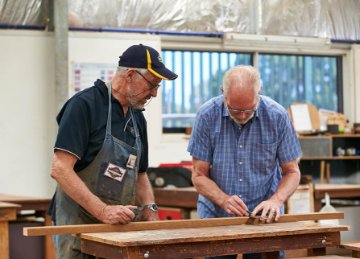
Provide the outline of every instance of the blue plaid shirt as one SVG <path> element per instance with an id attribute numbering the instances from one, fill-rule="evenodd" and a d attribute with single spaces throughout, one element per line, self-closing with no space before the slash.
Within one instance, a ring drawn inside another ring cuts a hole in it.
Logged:
<path id="1" fill-rule="evenodd" d="M 240 195 L 251 212 L 261 201 L 267 200 L 274 194 L 281 179 L 280 165 L 301 157 L 301 149 L 287 112 L 282 106 L 266 96 L 261 96 L 257 110 L 253 118 L 244 126 L 237 125 L 230 117 L 225 105 L 223 96 L 218 96 L 205 103 L 198 111 L 189 144 L 188 150 L 193 157 L 210 163 L 210 178 L 215 181 L 221 190 L 230 195 Z M 199 195 L 198 206 L 198 213 L 201 218 L 218 217 L 225 217 L 230 216 L 224 210 L 201 195 Z"/>

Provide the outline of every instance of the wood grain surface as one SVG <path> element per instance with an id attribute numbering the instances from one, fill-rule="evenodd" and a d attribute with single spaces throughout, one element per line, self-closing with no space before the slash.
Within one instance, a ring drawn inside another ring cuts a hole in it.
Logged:
<path id="1" fill-rule="evenodd" d="M 260 221 L 259 217 L 254 218 L 244 217 L 232 217 L 228 218 L 219 218 L 197 219 L 176 220 L 168 221 L 132 222 L 128 224 L 122 225 L 96 224 L 78 225 L 51 226 L 23 228 L 23 234 L 26 236 L 50 235 L 63 234 L 67 233 L 70 234 L 86 233 L 107 232 L 115 232 L 138 231 L 150 230 L 167 229 L 194 228 L 225 226 L 248 224 L 262 225 L 267 224 Z M 302 221 L 310 220 L 331 219 L 344 219 L 344 212 L 333 212 L 331 213 L 320 213 L 298 214 L 283 214 L 275 224 L 280 223 Z"/>
<path id="2" fill-rule="evenodd" d="M 168 244 L 173 244 L 181 242 L 195 242 L 236 239 L 242 239 L 264 237 L 289 236 L 299 234 L 324 233 L 338 231 L 345 231 L 349 229 L 347 226 L 337 226 L 321 225 L 317 223 L 295 222 L 290 222 L 288 223 L 278 223 L 262 225 L 241 225 L 223 226 L 199 228 L 175 229 L 152 230 L 144 231 L 117 232 L 103 233 L 81 234 L 81 238 L 108 244 L 115 245 L 120 247 L 146 245 L 150 243 L 153 244 L 161 244 L 165 242 Z"/>

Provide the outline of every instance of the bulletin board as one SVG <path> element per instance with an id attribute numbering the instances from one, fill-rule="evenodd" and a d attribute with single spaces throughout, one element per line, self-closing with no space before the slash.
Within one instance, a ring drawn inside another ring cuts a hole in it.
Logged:
<path id="1" fill-rule="evenodd" d="M 91 87 L 98 77 L 104 81 L 110 81 L 115 73 L 119 58 L 122 52 L 126 50 L 130 46 L 136 44 L 140 44 L 148 45 L 156 49 L 160 52 L 161 46 L 160 37 L 157 35 L 148 35 L 144 34 L 140 36 L 135 34 L 117 33 L 110 33 L 103 32 L 99 33 L 89 32 L 69 32 L 69 96 L 88 87 Z"/>

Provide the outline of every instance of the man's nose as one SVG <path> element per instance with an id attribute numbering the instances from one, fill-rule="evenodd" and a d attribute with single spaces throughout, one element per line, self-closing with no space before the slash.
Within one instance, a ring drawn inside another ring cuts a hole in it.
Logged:
<path id="1" fill-rule="evenodd" d="M 153 88 L 150 93 L 152 97 L 157 97 L 158 88 Z"/>
<path id="2" fill-rule="evenodd" d="M 243 119 L 247 118 L 247 114 L 243 112 L 239 112 L 241 113 L 238 113 L 238 118 Z"/>

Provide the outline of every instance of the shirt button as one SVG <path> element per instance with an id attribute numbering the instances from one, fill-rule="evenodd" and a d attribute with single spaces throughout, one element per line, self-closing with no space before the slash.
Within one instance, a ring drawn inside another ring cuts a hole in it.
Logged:
<path id="1" fill-rule="evenodd" d="M 242 179 L 240 177 L 239 181 L 242 182 Z"/>
<path id="2" fill-rule="evenodd" d="M 241 148 L 244 146 L 242 145 L 238 146 Z"/>
<path id="3" fill-rule="evenodd" d="M 240 161 L 239 164 L 242 165 L 244 163 Z"/>

